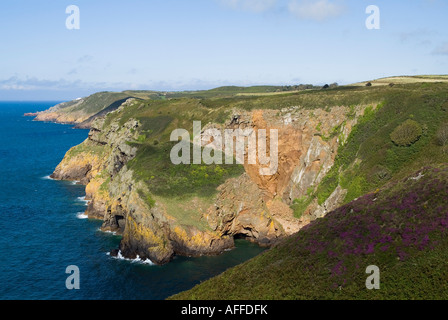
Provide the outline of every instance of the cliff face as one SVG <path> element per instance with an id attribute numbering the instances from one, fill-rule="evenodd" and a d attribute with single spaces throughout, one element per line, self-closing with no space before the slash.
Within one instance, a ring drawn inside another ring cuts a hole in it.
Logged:
<path id="1" fill-rule="evenodd" d="M 35 114 L 35 121 L 43 121 L 60 123 L 75 124 L 80 123 L 88 119 L 90 115 L 80 109 L 78 112 L 65 112 L 68 110 L 72 110 L 77 108 L 81 106 L 86 101 L 83 99 L 78 99 L 69 102 L 65 102 L 57 105 L 45 111 L 39 112 Z"/>
<path id="2" fill-rule="evenodd" d="M 229 129 L 244 129 L 251 128 L 255 130 L 266 129 L 267 133 L 271 129 L 278 129 L 278 169 L 274 175 L 260 175 L 260 168 L 267 167 L 259 164 L 248 164 L 246 152 L 244 168 L 245 174 L 222 185 L 214 209 L 207 216 L 209 223 L 216 229 L 226 234 L 243 234 L 257 242 L 269 244 L 284 236 L 294 233 L 312 220 L 321 217 L 338 206 L 344 198 L 346 191 L 339 186 L 328 199 L 320 206 L 316 200 L 309 204 L 305 214 L 299 218 L 294 217 L 291 205 L 295 199 L 305 196 L 311 190 L 315 190 L 332 166 L 339 146 L 344 143 L 352 128 L 363 113 L 364 107 L 358 106 L 350 120 L 346 115 L 349 108 L 335 107 L 330 110 L 306 110 L 296 107 L 286 108 L 280 111 L 270 110 L 247 112 L 234 111 L 236 121 L 223 126 L 210 125 L 205 130 L 211 128 L 220 130 Z M 206 138 L 202 140 L 209 143 L 210 139 Z"/>
<path id="3" fill-rule="evenodd" d="M 446 279 L 448 254 L 448 203 L 445 198 L 448 191 L 448 165 L 444 163 L 439 165 L 425 167 L 398 181 L 390 182 L 375 192 L 367 194 L 332 211 L 323 218 L 284 240 L 270 250 L 209 280 L 205 281 L 188 291 L 175 295 L 171 299 L 182 299 L 236 300 L 250 298 L 256 300 L 273 299 L 284 300 L 336 300 L 363 299 L 368 300 L 433 299 L 448 298 L 447 283 Z M 366 290 L 366 267 L 373 265 L 381 267 L 381 290 Z"/>
<path id="4" fill-rule="evenodd" d="M 169 198 L 151 196 L 147 184 L 135 178 L 135 174 L 126 164 L 137 155 L 138 147 L 130 142 L 138 140 L 142 125 L 138 120 L 131 118 L 120 126 L 119 117 L 106 124 L 104 117 L 93 121 L 88 138 L 80 145 L 71 149 L 52 175 L 54 179 L 77 180 L 86 185 L 86 199 L 91 200 L 86 212 L 90 218 L 103 220 L 102 230 L 116 232 L 123 235 L 119 249 L 124 257 L 147 259 L 159 264 L 167 263 L 175 254 L 186 255 L 217 254 L 234 245 L 233 240 L 235 236 L 242 236 L 261 245 L 270 245 L 282 238 L 296 232 L 304 225 L 338 206 L 345 192 L 340 188 L 321 206 L 312 202 L 305 214 L 297 218 L 290 207 L 293 200 L 307 194 L 310 189 L 314 189 L 332 166 L 340 144 L 344 142 L 364 108 L 360 106 L 356 107 L 354 116 L 347 118 L 348 108 L 340 106 L 325 110 L 321 109 L 307 110 L 295 106 L 279 110 L 256 110 L 252 111 L 234 110 L 231 118 L 224 124 L 208 124 L 206 128 L 214 128 L 222 131 L 226 129 L 267 129 L 269 139 L 269 129 L 278 129 L 278 169 L 274 175 L 260 175 L 260 168 L 264 167 L 257 158 L 256 164 L 244 164 L 244 173 L 237 177 L 229 179 L 219 186 L 211 201 L 205 201 L 199 197 L 187 197 L 184 201 L 173 204 Z M 194 211 L 193 216 L 181 217 L 176 211 L 181 209 L 185 212 Z M 118 115 L 126 108 L 126 104 L 112 113 Z M 202 140 L 202 146 L 211 143 L 205 135 Z"/>
<path id="5" fill-rule="evenodd" d="M 47 110 L 35 113 L 27 113 L 26 116 L 35 116 L 34 121 L 40 121 L 53 122 L 67 124 L 74 124 L 76 128 L 90 128 L 95 119 L 105 116 L 107 113 L 115 110 L 128 100 L 134 98 L 126 92 L 99 92 L 89 96 L 58 104 Z M 141 96 L 146 97 L 146 95 L 143 91 Z"/>

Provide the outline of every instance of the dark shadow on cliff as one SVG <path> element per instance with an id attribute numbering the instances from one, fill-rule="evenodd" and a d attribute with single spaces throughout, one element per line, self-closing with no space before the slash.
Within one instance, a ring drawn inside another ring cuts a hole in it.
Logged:
<path id="1" fill-rule="evenodd" d="M 81 129 L 86 129 L 90 128 L 92 123 L 96 118 L 104 116 L 108 113 L 113 111 L 119 108 L 127 99 L 133 98 L 135 97 L 129 96 L 128 97 L 118 100 L 114 102 L 107 107 L 92 116 L 86 120 L 76 125 L 74 128 Z"/>

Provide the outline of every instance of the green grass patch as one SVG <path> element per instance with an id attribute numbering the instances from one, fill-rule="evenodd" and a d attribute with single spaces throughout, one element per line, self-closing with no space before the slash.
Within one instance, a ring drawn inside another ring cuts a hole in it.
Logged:
<path id="1" fill-rule="evenodd" d="M 349 191 L 344 202 L 349 201 L 358 197 L 369 191 L 379 188 L 390 179 L 398 179 L 425 165 L 448 161 L 447 155 L 443 152 L 443 148 L 438 144 L 436 135 L 439 129 L 448 119 L 448 112 L 444 106 L 448 100 L 447 84 L 438 83 L 427 83 L 424 89 L 419 84 L 405 85 L 397 85 L 392 88 L 381 90 L 384 94 L 381 99 L 383 103 L 379 104 L 376 109 L 368 107 L 351 132 L 345 144 L 340 146 L 334 165 L 318 187 L 316 195 L 321 205 L 341 182 Z M 409 118 L 420 124 L 423 129 L 417 141 L 407 146 L 398 146 L 391 141 L 391 133 Z M 360 162 L 358 166 L 352 166 L 356 161 Z"/>
<path id="2" fill-rule="evenodd" d="M 291 204 L 291 209 L 292 209 L 294 213 L 294 217 L 298 218 L 302 217 L 303 214 L 307 208 L 311 203 L 313 199 L 311 196 L 306 196 L 308 195 L 295 199 L 294 200 L 292 206 Z"/>
<path id="3" fill-rule="evenodd" d="M 89 153 L 93 155 L 102 156 L 106 150 L 104 146 L 96 144 L 87 140 L 84 141 L 84 142 L 72 148 L 67 152 L 67 156 L 68 158 L 75 157 L 83 153 Z"/>
<path id="4" fill-rule="evenodd" d="M 210 196 L 216 193 L 216 188 L 223 183 L 229 178 L 241 175 L 244 171 L 243 166 L 238 164 L 213 164 L 209 165 L 205 164 L 183 164 L 175 165 L 171 162 L 170 155 L 170 151 L 176 142 L 168 142 L 155 145 L 146 144 L 140 147 L 135 158 L 128 163 L 128 167 L 133 170 L 138 180 L 142 180 L 147 184 L 150 191 L 155 195 L 167 197 L 180 197 L 193 195 L 197 195 L 205 197 Z M 190 149 L 192 160 L 192 146 Z"/>
<path id="5" fill-rule="evenodd" d="M 169 197 L 153 196 L 154 201 L 163 205 L 169 215 L 173 216 L 178 224 L 186 226 L 194 226 L 202 231 L 212 231 L 206 220 L 203 219 L 202 214 L 204 212 L 214 203 L 214 197 L 208 196 L 197 196 L 189 195 L 191 196 L 173 197 Z"/>

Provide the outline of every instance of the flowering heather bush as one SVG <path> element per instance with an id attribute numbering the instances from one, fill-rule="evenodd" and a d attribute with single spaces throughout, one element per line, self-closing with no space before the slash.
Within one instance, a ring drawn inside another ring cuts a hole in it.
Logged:
<path id="1" fill-rule="evenodd" d="M 323 204 L 339 185 L 348 191 L 343 201 L 346 205 L 313 222 L 298 233 L 289 237 L 250 261 L 229 270 L 219 277 L 204 282 L 180 297 L 187 299 L 422 299 L 448 299 L 448 192 L 448 147 L 440 139 L 441 133 L 448 120 L 447 106 L 448 92 L 446 84 L 396 85 L 392 88 L 386 87 L 371 100 L 368 95 L 376 90 L 363 91 L 361 99 L 354 101 L 351 90 L 337 91 L 339 105 L 353 106 L 371 104 L 377 108 L 367 108 L 347 137 L 345 143 L 338 148 L 335 163 L 312 193 L 298 200 L 293 207 L 298 217 L 306 204 L 313 201 Z M 370 264 L 380 268 L 380 290 L 367 290 L 365 284 L 367 276 L 366 269 Z M 309 105 L 320 105 L 313 101 L 315 97 L 326 106 L 332 104 L 333 98 L 321 94 L 308 96 Z M 254 109 L 258 106 L 247 100 L 249 108 Z M 414 169 L 432 165 L 414 174 Z M 226 103 L 226 110 L 230 109 L 226 100 L 221 99 L 221 103 Z M 297 99 L 302 95 L 291 95 L 290 99 Z M 362 196 L 366 193 L 378 188 L 377 192 Z M 248 108 L 245 101 L 240 107 Z M 406 175 L 410 178 L 397 181 Z M 291 105 L 304 105 L 300 102 Z"/>
<path id="2" fill-rule="evenodd" d="M 423 251 L 432 249 L 448 237 L 448 167 L 442 168 L 424 168 L 413 176 L 388 186 L 382 191 L 365 195 L 348 204 L 341 207 L 330 213 L 323 219 L 319 220 L 303 229 L 296 237 L 296 250 L 304 255 L 315 256 L 307 261 L 315 265 L 325 261 L 326 266 L 330 271 L 334 287 L 339 287 L 354 279 L 355 272 L 364 271 L 367 265 L 374 264 L 379 266 L 386 261 L 394 261 L 403 262 Z M 359 270 L 361 265 L 364 269 Z"/>
<path id="3" fill-rule="evenodd" d="M 294 235 L 258 256 L 190 290 L 188 298 L 203 299 L 373 299 L 448 299 L 448 164 L 435 167 L 427 167 L 405 179 L 387 185 L 380 190 L 363 196 L 329 213 L 323 218 L 316 220 Z M 367 290 L 366 285 L 366 268 L 370 265 L 376 265 L 380 271 L 380 290 Z"/>

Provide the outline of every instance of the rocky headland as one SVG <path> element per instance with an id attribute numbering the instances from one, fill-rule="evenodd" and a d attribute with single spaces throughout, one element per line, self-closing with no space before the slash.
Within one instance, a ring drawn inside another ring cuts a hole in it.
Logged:
<path id="1" fill-rule="evenodd" d="M 91 123 L 88 138 L 80 145 L 69 150 L 52 175 L 54 179 L 78 181 L 86 186 L 86 199 L 90 200 L 86 213 L 90 218 L 103 220 L 102 230 L 115 232 L 122 235 L 121 246 L 111 254 L 120 254 L 128 258 L 148 259 L 158 264 L 166 263 L 175 255 L 196 256 L 206 254 L 217 254 L 234 246 L 234 237 L 243 237 L 264 246 L 271 246 L 281 239 L 296 232 L 305 225 L 336 207 L 344 198 L 346 191 L 338 187 L 324 204 L 318 204 L 317 200 L 312 201 L 301 216 L 295 216 L 292 208 L 293 200 L 306 195 L 309 190 L 314 190 L 332 166 L 340 145 L 344 143 L 365 107 L 361 105 L 351 108 L 352 116 L 347 118 L 350 108 L 343 106 L 311 110 L 296 106 L 275 110 L 270 109 L 249 111 L 234 109 L 224 123 L 209 122 L 203 130 L 213 128 L 222 131 L 226 129 L 278 129 L 278 171 L 272 175 L 259 175 L 260 164 L 244 164 L 242 174 L 230 178 L 217 186 L 215 194 L 206 201 L 200 197 L 189 197 L 173 204 L 170 198 L 152 195 L 147 181 L 136 180 L 135 173 L 127 165 L 138 153 L 139 145 L 131 143 L 140 140 L 142 123 L 133 116 L 123 123 L 123 116 L 129 108 L 135 108 L 140 102 L 131 98 L 108 115 L 113 121 L 101 116 Z M 190 220 L 179 216 L 178 209 L 186 214 L 195 210 Z M 45 113 L 45 121 L 54 119 L 51 113 Z M 209 143 L 204 137 L 201 145 Z"/>

